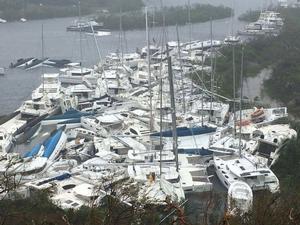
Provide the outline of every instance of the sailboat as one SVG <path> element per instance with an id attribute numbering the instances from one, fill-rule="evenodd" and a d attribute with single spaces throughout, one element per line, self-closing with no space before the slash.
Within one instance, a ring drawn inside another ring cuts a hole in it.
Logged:
<path id="1" fill-rule="evenodd" d="M 21 114 L 23 118 L 41 117 L 46 115 L 50 115 L 58 113 L 60 108 L 57 102 L 60 95 L 60 91 L 61 87 L 60 83 L 58 79 L 58 74 L 44 74 L 44 70 L 43 63 L 45 62 L 44 55 L 44 27 L 42 24 L 42 33 L 41 37 L 42 47 L 42 60 L 38 60 L 38 62 L 34 61 L 30 64 L 30 69 L 38 65 L 41 66 L 42 76 L 42 84 L 35 90 L 33 92 L 30 100 L 25 101 L 20 108 Z"/>
<path id="2" fill-rule="evenodd" d="M 241 136 L 241 125 L 239 126 L 239 130 L 240 128 L 238 145 L 239 153 L 227 156 L 218 156 L 214 155 L 213 160 L 214 166 L 216 170 L 216 173 L 219 179 L 224 186 L 227 190 L 234 182 L 238 181 L 242 181 L 248 184 L 252 190 L 268 190 L 273 193 L 279 191 L 279 181 L 275 174 L 264 164 L 260 163 L 256 157 L 250 154 L 246 153 L 242 153 L 242 148 L 243 146 Z M 240 97 L 240 124 L 242 119 L 242 113 L 241 109 L 242 107 L 243 85 L 243 68 L 244 50 L 242 47 L 242 56 L 240 86 L 241 86 Z"/>

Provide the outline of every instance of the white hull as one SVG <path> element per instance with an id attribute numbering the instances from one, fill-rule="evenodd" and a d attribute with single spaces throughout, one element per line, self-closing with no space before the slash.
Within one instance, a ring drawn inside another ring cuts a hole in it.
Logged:
<path id="1" fill-rule="evenodd" d="M 54 150 L 52 154 L 50 155 L 49 160 L 53 161 L 54 160 L 57 158 L 61 151 L 62 150 L 63 150 L 65 146 L 67 141 L 67 137 L 65 133 L 63 132 Z"/>

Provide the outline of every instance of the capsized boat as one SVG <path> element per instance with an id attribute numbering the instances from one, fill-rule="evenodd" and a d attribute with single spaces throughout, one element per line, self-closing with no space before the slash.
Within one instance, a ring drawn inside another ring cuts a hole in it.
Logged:
<path id="1" fill-rule="evenodd" d="M 17 68 L 24 67 L 31 64 L 36 58 L 32 57 L 28 58 L 21 58 L 16 61 L 18 62 L 12 63 L 10 64 L 10 68 Z"/>

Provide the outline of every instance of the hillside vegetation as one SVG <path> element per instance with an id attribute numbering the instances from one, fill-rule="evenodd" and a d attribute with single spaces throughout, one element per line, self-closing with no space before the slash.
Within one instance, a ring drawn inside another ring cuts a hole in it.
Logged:
<path id="1" fill-rule="evenodd" d="M 141 28 L 145 28 L 145 12 L 141 11 L 127 12 L 129 13 L 109 14 L 110 15 L 103 14 L 99 16 L 97 20 L 100 22 L 104 22 L 106 28 L 113 29 L 119 29 L 120 25 L 120 18 L 122 21 L 122 26 L 124 30 Z M 204 22 L 208 21 L 211 19 L 222 19 L 231 16 L 231 9 L 227 7 L 221 6 L 214 6 L 207 4 L 194 4 L 190 11 L 191 23 Z M 187 24 L 189 20 L 188 15 L 188 8 L 185 6 L 178 6 L 174 7 L 167 7 L 164 9 L 165 17 L 165 25 L 183 25 Z M 155 26 L 163 26 L 163 10 L 154 10 L 150 9 L 148 14 L 149 18 L 152 24 L 154 19 Z"/>
<path id="2" fill-rule="evenodd" d="M 244 44 L 244 77 L 255 76 L 264 68 L 271 68 L 273 72 L 269 80 L 266 80 L 264 84 L 265 90 L 271 98 L 284 103 L 288 106 L 290 112 L 294 117 L 299 117 L 300 113 L 300 63 L 300 9 L 281 9 L 280 13 L 285 20 L 285 24 L 279 36 L 275 37 L 271 36 L 259 37 Z M 221 50 L 222 56 L 217 59 L 216 74 L 220 87 L 220 93 L 230 97 L 232 97 L 232 47 L 226 47 Z M 239 79 L 241 59 L 241 46 L 236 46 L 236 62 L 237 80 Z M 238 80 L 236 84 L 240 84 Z"/>
<path id="3" fill-rule="evenodd" d="M 258 19 L 260 14 L 260 10 L 250 10 L 245 13 L 239 16 L 238 19 L 242 21 L 249 22 L 254 22 Z"/>
<path id="4" fill-rule="evenodd" d="M 27 19 L 39 19 L 59 17 L 78 16 L 79 13 L 78 8 L 78 0 L 13 0 L 0 0 L 0 17 L 9 21 L 18 20 L 23 17 Z M 128 11 L 137 10 L 141 9 L 144 5 L 142 0 L 125 0 L 127 1 L 119 0 L 80 0 L 81 7 L 81 11 L 83 15 L 87 14 L 96 13 L 98 10 L 105 9 L 109 10 L 111 12 L 118 12 L 121 10 L 125 12 Z"/>

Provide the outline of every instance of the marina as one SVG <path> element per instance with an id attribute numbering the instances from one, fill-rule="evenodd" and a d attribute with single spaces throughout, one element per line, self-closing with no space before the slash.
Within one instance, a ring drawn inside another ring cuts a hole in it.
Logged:
<path id="1" fill-rule="evenodd" d="M 285 24 L 279 13 L 272 11 L 262 11 L 257 22 L 246 25 L 242 21 L 229 32 L 232 20 L 221 20 L 193 25 L 193 31 L 205 27 L 200 33 L 181 37 L 181 32 L 190 30 L 192 25 L 150 28 L 146 8 L 145 19 L 145 31 L 112 31 L 102 35 L 102 24 L 80 23 L 69 26 L 74 17 L 61 19 L 65 37 L 55 33 L 56 28 L 45 29 L 43 25 L 54 21 L 32 21 L 34 25 L 41 25 L 40 36 L 34 40 L 38 53 L 18 52 L 13 56 L 0 62 L 10 68 L 0 68 L 0 73 L 3 77 L 3 95 L 0 99 L 0 104 L 11 102 L 11 106 L 1 107 L 2 118 L 0 124 L 0 177 L 14 179 L 14 188 L 0 190 L 1 199 L 28 198 L 41 191 L 47 191 L 53 204 L 65 210 L 71 209 L 78 210 L 84 207 L 97 207 L 107 204 L 107 198 L 112 198 L 129 208 L 135 205 L 156 207 L 185 204 L 194 201 L 191 196 L 201 196 L 205 199 L 218 191 L 227 197 L 223 202 L 225 216 L 241 216 L 251 212 L 256 194 L 263 191 L 275 195 L 281 191 L 280 181 L 273 169 L 283 152 L 287 141 L 297 138 L 297 132 L 288 121 L 289 111 L 287 106 L 272 101 L 272 106 L 245 97 L 244 86 L 248 85 L 244 77 L 244 45 L 250 36 L 278 35 Z M 223 48 L 241 50 L 241 65 L 227 65 L 235 71 L 238 67 L 240 74 L 233 72 L 233 98 L 222 96 L 215 73 L 216 61 Z M 61 40 L 57 48 L 61 47 L 73 38 L 72 49 L 55 54 L 56 50 L 46 46 L 55 37 Z M 6 82 L 20 82 L 20 91 L 14 96 L 7 96 Z M 28 84 L 18 78 L 27 76 Z M 246 93 L 257 92 L 247 87 Z M 14 26 L 20 26 L 21 22 L 15 22 Z M 84 42 L 89 43 L 89 48 L 84 46 Z"/>

